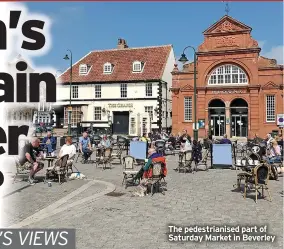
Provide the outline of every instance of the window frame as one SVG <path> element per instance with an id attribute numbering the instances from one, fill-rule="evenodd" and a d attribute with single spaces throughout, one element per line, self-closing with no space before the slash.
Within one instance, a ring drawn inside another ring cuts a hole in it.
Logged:
<path id="1" fill-rule="evenodd" d="M 79 75 L 87 75 L 88 73 L 88 65 L 86 64 L 81 64 L 79 67 Z M 83 69 L 85 70 L 82 70 Z"/>
<path id="2" fill-rule="evenodd" d="M 134 61 L 132 65 L 132 72 L 137 73 L 143 72 L 142 71 L 143 66 L 141 61 Z M 136 66 L 138 66 L 139 64 L 139 71 L 137 68 L 136 70 Z"/>
<path id="3" fill-rule="evenodd" d="M 152 106 L 144 106 L 144 112 L 149 114 L 151 119 L 152 121 L 154 117 L 154 107 Z"/>
<path id="4" fill-rule="evenodd" d="M 77 123 L 81 122 L 82 120 L 82 113 L 81 106 L 72 106 L 71 119 L 71 127 L 77 127 Z M 65 127 L 68 126 L 68 112 L 69 106 L 65 106 L 64 109 L 63 124 Z"/>
<path id="5" fill-rule="evenodd" d="M 111 74 L 113 71 L 113 65 L 110 63 L 108 62 L 104 64 L 103 69 L 103 73 L 106 74 Z M 110 70 L 106 70 L 109 66 Z"/>
<path id="6" fill-rule="evenodd" d="M 275 123 L 276 121 L 276 95 L 272 94 L 269 94 L 265 95 L 265 117 L 266 123 Z M 272 115 L 270 114 L 268 114 L 268 103 L 269 105 L 268 100 L 269 97 L 273 97 L 273 114 L 274 112 L 273 116 L 274 117 L 273 120 L 269 120 L 268 117 L 271 116 L 272 118 Z"/>
<path id="7" fill-rule="evenodd" d="M 192 96 L 185 96 L 184 99 L 184 122 L 192 122 L 193 111 L 192 100 Z M 189 115 L 189 117 L 187 120 L 186 116 Z M 185 106 L 188 105 L 190 106 Z M 190 102 L 187 102 L 188 101 Z"/>
<path id="8" fill-rule="evenodd" d="M 95 98 L 97 99 L 98 97 L 98 99 L 102 97 L 102 86 L 100 84 L 96 84 L 95 87 L 94 91 L 95 89 Z M 99 89 L 97 89 L 98 86 Z"/>
<path id="9" fill-rule="evenodd" d="M 123 98 L 127 98 L 128 92 L 128 88 L 127 83 L 121 83 L 120 86 L 120 97 Z M 123 94 L 124 93 L 126 94 Z"/>
<path id="10" fill-rule="evenodd" d="M 247 74 L 242 68 L 237 65 L 231 64 L 223 64 L 213 69 L 210 74 L 207 82 L 208 86 L 218 86 L 239 85 L 248 85 L 249 83 L 249 79 Z"/>
<path id="11" fill-rule="evenodd" d="M 153 95 L 153 84 L 151 83 L 146 83 L 145 86 L 145 93 L 146 97 L 152 97 Z"/>
<path id="12" fill-rule="evenodd" d="M 94 116 L 94 121 L 101 121 L 102 119 L 102 107 L 100 106 L 94 106 L 93 115 L 94 115 L 93 118 Z M 96 114 L 96 110 L 99 109 L 100 110 L 100 114 L 98 111 Z M 97 115 L 101 116 L 100 117 L 100 118 L 97 119 L 96 116 Z"/>
<path id="13" fill-rule="evenodd" d="M 72 88 L 72 90 L 71 94 L 72 92 L 72 99 L 78 99 L 79 97 L 79 90 L 78 85 L 74 85 L 70 87 Z"/>

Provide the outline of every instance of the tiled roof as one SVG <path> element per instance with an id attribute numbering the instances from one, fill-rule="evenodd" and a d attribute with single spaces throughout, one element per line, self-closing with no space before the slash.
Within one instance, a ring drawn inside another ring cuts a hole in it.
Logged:
<path id="1" fill-rule="evenodd" d="M 138 48 L 128 48 L 99 51 L 92 51 L 75 64 L 73 63 L 72 82 L 114 82 L 123 81 L 123 82 L 139 80 L 157 80 L 161 79 L 172 47 L 171 45 L 166 45 L 164 46 Z M 134 61 L 140 61 L 145 63 L 142 72 L 136 73 L 132 73 L 132 65 Z M 70 81 L 70 67 L 58 78 L 58 82 L 64 83 Z M 90 70 L 87 75 L 79 75 L 79 67 L 82 63 L 91 66 Z M 113 64 L 114 68 L 112 74 L 103 74 L 103 65 L 108 62 Z"/>

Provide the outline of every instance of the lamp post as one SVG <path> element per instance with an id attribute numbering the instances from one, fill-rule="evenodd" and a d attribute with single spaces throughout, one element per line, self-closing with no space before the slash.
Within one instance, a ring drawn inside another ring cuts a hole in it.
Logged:
<path id="1" fill-rule="evenodd" d="M 198 140 L 198 136 L 197 121 L 197 87 L 197 82 L 196 75 L 197 77 L 196 66 L 196 52 L 195 48 L 191 46 L 188 46 L 184 48 L 183 52 L 179 61 L 183 63 L 186 63 L 188 60 L 184 52 L 185 52 L 186 49 L 189 48 L 193 49 L 194 53 L 194 131 L 193 129 L 194 139 L 197 140 Z"/>
<path id="2" fill-rule="evenodd" d="M 71 50 L 67 50 L 70 54 L 70 59 L 67 53 L 63 59 L 66 60 L 70 60 L 70 82 L 69 89 L 70 87 L 69 91 L 70 90 L 69 100 L 68 117 L 68 136 L 71 136 L 71 117 L 72 113 L 71 98 L 71 94 L 72 90 L 71 92 L 72 82 L 72 54 Z"/>

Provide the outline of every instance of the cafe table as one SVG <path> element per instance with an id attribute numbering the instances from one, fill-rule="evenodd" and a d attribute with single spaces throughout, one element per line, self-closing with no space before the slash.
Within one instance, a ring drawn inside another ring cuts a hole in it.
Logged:
<path id="1" fill-rule="evenodd" d="M 43 160 L 48 162 L 48 169 L 50 167 L 52 162 L 58 158 L 54 156 L 45 156 L 47 157 L 43 158 Z"/>

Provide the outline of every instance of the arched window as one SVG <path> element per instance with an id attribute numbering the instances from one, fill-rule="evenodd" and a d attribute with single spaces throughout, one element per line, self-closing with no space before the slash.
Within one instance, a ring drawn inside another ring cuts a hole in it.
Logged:
<path id="1" fill-rule="evenodd" d="M 233 84 L 248 84 L 248 78 L 246 74 L 242 69 L 235 65 L 226 64 L 228 65 L 223 65 L 213 70 L 213 71 L 210 76 L 208 81 L 208 85 L 218 85 L 222 84 L 226 85 Z"/>
<path id="2" fill-rule="evenodd" d="M 107 74 L 108 74 L 112 73 L 113 69 L 113 65 L 111 63 L 107 62 L 106 64 L 105 62 L 103 69 L 104 71 L 103 72 Z"/>

